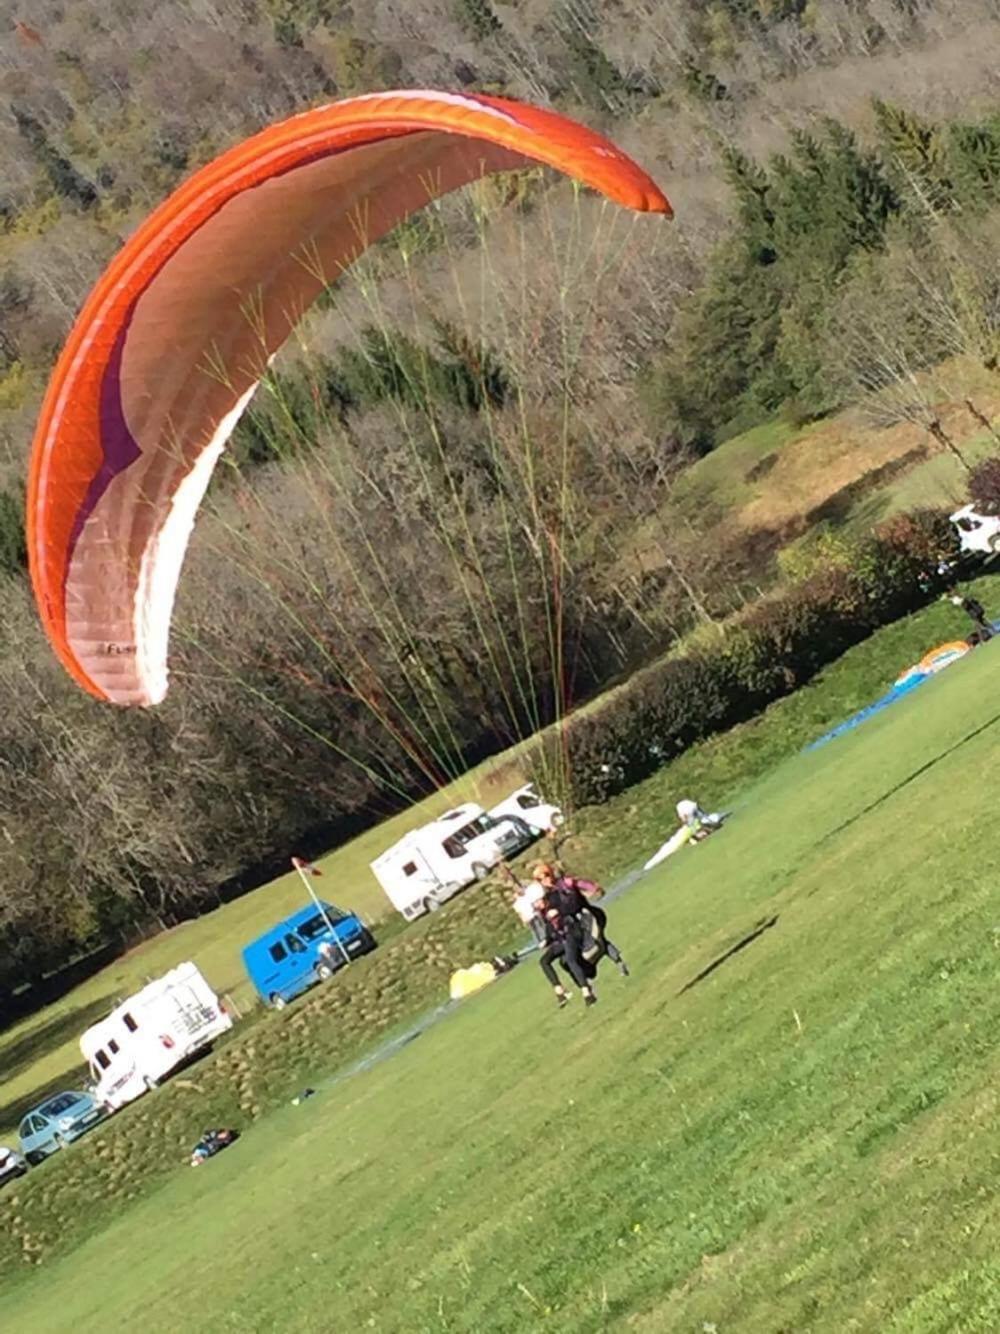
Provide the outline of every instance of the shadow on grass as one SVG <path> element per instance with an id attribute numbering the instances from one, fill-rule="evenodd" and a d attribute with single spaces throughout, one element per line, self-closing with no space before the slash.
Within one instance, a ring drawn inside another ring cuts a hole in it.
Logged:
<path id="1" fill-rule="evenodd" d="M 873 801 L 828 832 L 819 842 L 818 847 L 845 831 L 858 821 L 874 811 L 892 797 L 933 768 L 939 763 L 994 726 L 1000 719 L 1000 712 L 992 716 L 960 739 L 917 768 Z"/>
<path id="2" fill-rule="evenodd" d="M 66 1071 L 52 1079 L 29 1090 L 7 1102 L 0 1103 L 0 1125 L 15 1126 L 30 1111 L 54 1095 L 66 1090 L 81 1090 L 86 1074 L 86 1068 L 82 1061 L 78 1069 Z"/>
<path id="3" fill-rule="evenodd" d="M 0 1044 L 0 1064 L 5 1082 L 15 1077 L 31 1065 L 70 1041 L 79 1038 L 87 1028 L 107 1014 L 114 1004 L 114 996 L 100 998 L 81 1008 L 74 1008 L 32 1028 L 11 1042 Z"/>
<path id="4" fill-rule="evenodd" d="M 745 936 L 741 938 L 722 954 L 718 956 L 681 988 L 677 995 L 682 995 L 704 980 L 725 963 L 778 923 L 779 919 L 778 914 L 757 923 L 752 931 Z"/>
<path id="5" fill-rule="evenodd" d="M 21 1037 L 0 1047 L 0 1066 L 3 1072 L 3 1082 L 0 1086 L 0 1099 L 4 1085 L 65 1044 L 78 1038 L 90 1025 L 106 1015 L 114 1002 L 114 997 L 103 997 L 82 1008 L 70 1010 L 24 1033 Z M 0 1101 L 0 1125 L 16 1123 L 28 1111 L 51 1094 L 79 1083 L 80 1072 L 86 1068 L 81 1055 L 74 1065 L 51 1080 L 38 1084 L 8 1100 Z"/>

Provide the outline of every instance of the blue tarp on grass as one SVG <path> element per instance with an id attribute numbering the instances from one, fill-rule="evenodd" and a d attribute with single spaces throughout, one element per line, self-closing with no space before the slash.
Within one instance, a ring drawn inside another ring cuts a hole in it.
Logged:
<path id="1" fill-rule="evenodd" d="M 804 751 L 810 751 L 853 729 L 907 695 L 938 673 L 937 671 L 920 672 L 915 667 L 903 679 L 899 681 L 883 696 L 806 746 Z M 990 623 L 994 635 L 1000 634 L 1000 621 Z"/>
<path id="2" fill-rule="evenodd" d="M 886 694 L 805 747 L 808 752 L 851 730 L 905 696 L 930 679 L 932 673 L 915 673 L 896 685 Z"/>

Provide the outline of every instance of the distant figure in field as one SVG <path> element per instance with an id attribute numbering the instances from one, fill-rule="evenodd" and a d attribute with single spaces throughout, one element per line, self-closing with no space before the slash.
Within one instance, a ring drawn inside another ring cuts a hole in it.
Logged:
<path id="1" fill-rule="evenodd" d="M 686 827 L 692 830 L 692 841 L 700 841 L 706 837 L 723 823 L 725 816 L 720 813 L 710 813 L 703 810 L 697 802 L 690 799 L 681 799 L 676 806 L 676 811 L 681 827 Z"/>
<path id="2" fill-rule="evenodd" d="M 953 587 L 945 596 L 952 604 L 966 612 L 977 628 L 979 643 L 985 642 L 993 637 L 992 627 L 986 615 L 984 607 L 976 598 L 969 596 L 964 597 Z"/>

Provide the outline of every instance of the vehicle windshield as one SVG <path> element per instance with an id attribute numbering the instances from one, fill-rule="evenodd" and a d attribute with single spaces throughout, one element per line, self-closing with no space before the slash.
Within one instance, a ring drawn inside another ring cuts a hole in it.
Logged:
<path id="1" fill-rule="evenodd" d="M 327 932 L 327 922 L 322 914 L 317 914 L 296 927 L 297 933 L 302 939 L 310 941 Z M 333 908 L 328 908 L 327 916 L 332 924 L 344 920 L 345 914 Z"/>
<path id="2" fill-rule="evenodd" d="M 484 814 L 477 817 L 455 833 L 454 837 L 464 844 L 470 842 L 480 835 L 488 832 L 497 826 L 497 821 L 488 815 Z"/>
<path id="3" fill-rule="evenodd" d="M 72 1093 L 64 1093 L 43 1104 L 38 1110 L 41 1115 L 49 1117 L 56 1116 L 66 1112 L 77 1106 L 81 1100 L 79 1095 Z"/>

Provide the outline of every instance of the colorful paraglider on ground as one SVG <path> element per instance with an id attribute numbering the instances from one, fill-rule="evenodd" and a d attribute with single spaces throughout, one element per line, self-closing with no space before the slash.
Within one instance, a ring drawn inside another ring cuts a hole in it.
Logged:
<path id="1" fill-rule="evenodd" d="M 609 140 L 554 112 L 499 98 L 407 90 L 353 98 L 297 115 L 235 146 L 187 180 L 141 225 L 99 279 L 69 336 L 49 385 L 33 444 L 27 512 L 31 575 L 42 623 L 60 660 L 79 685 L 101 699 L 128 706 L 156 705 L 166 695 L 168 643 L 174 598 L 195 516 L 228 438 L 274 356 L 311 304 L 367 248 L 424 204 L 484 176 L 539 163 L 551 166 L 629 209 L 671 215 L 670 204 L 651 179 Z"/>
<path id="2" fill-rule="evenodd" d="M 971 647 L 969 641 L 959 640 L 942 644 L 927 652 L 920 661 L 903 671 L 896 679 L 889 691 L 881 697 L 809 744 L 806 749 L 811 750 L 819 747 L 853 729 L 906 696 L 968 653 Z"/>

